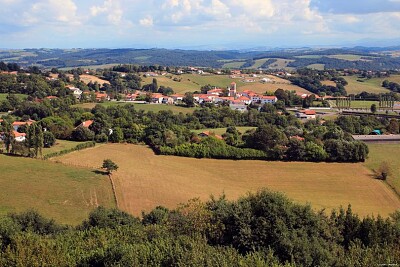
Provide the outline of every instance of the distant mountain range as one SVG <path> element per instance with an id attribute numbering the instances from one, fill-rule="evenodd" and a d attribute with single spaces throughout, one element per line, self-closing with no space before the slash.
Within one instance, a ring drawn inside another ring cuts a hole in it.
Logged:
<path id="1" fill-rule="evenodd" d="M 84 67 L 114 64 L 161 65 L 168 66 L 188 66 L 222 68 L 262 68 L 266 69 L 279 68 L 297 68 L 309 66 L 323 68 L 354 68 L 366 70 L 385 70 L 400 69 L 400 46 L 382 47 L 368 47 L 359 46 L 348 48 L 273 48 L 259 47 L 241 50 L 197 50 L 163 49 L 156 48 L 150 49 L 133 49 L 129 48 L 119 49 L 32 49 L 13 50 L 7 49 L 0 50 L 0 61 L 17 63 L 23 66 L 36 65 L 45 68 L 53 68 Z"/>

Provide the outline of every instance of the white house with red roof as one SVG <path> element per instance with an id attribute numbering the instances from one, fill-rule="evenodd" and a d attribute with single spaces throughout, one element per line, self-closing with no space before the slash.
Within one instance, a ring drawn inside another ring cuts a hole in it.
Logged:
<path id="1" fill-rule="evenodd" d="M 276 96 L 261 96 L 259 101 L 260 101 L 261 104 L 268 104 L 266 103 L 272 104 L 276 103 L 278 100 Z"/>

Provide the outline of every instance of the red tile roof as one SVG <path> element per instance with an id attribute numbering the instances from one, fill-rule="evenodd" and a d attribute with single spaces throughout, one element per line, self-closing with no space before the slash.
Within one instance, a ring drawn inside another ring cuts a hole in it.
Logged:
<path id="1" fill-rule="evenodd" d="M 83 122 L 82 121 L 81 126 L 87 128 L 91 125 L 92 125 L 94 121 L 92 120 L 88 120 Z"/>

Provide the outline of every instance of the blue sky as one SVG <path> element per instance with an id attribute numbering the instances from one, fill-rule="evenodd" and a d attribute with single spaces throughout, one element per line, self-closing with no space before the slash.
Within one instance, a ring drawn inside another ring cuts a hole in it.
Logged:
<path id="1" fill-rule="evenodd" d="M 380 40 L 383 46 L 388 39 L 387 45 L 394 45 L 394 40 L 400 41 L 400 0 L 184 0 L 26 0 L 0 0 L 0 48 L 36 48 L 40 47 L 55 48 L 88 48 L 107 47 L 112 48 L 123 47 L 146 48 L 152 47 L 175 48 L 202 48 L 227 49 L 261 47 L 335 46 L 363 44 L 366 40 Z"/>

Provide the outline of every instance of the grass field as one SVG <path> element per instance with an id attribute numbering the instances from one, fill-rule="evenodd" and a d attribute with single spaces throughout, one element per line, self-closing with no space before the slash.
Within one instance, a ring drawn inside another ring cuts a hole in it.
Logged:
<path id="1" fill-rule="evenodd" d="M 89 169 L 85 168 L 67 166 L 47 161 L 37 160 L 25 158 L 5 156 L 0 154 L 0 214 L 5 214 L 9 212 L 20 212 L 30 209 L 35 209 L 48 218 L 53 218 L 59 223 L 77 224 L 86 218 L 89 212 L 98 205 L 102 205 L 108 207 L 114 207 L 115 205 L 111 188 L 110 182 L 107 176 L 96 174 Z"/>
<path id="2" fill-rule="evenodd" d="M 371 105 L 374 104 L 379 108 L 379 101 L 351 101 L 351 107 L 354 108 L 365 108 L 370 109 Z"/>
<path id="3" fill-rule="evenodd" d="M 227 128 L 209 128 L 207 129 L 193 130 L 193 132 L 198 134 L 205 131 L 209 131 L 215 133 L 217 135 L 221 135 L 225 133 Z M 236 128 L 239 132 L 243 134 L 244 133 L 248 130 L 255 129 L 257 128 L 255 127 L 236 127 Z"/>
<path id="4" fill-rule="evenodd" d="M 245 63 L 245 61 L 231 61 L 226 63 L 221 67 L 224 69 L 237 69 L 244 65 Z"/>
<path id="5" fill-rule="evenodd" d="M 346 54 L 340 54 L 336 55 L 330 55 L 326 57 L 332 58 L 344 60 L 351 61 L 356 61 L 361 60 L 362 56 L 358 55 Z"/>
<path id="6" fill-rule="evenodd" d="M 387 181 L 396 191 L 400 196 L 400 157 L 398 156 L 400 153 L 400 144 L 368 144 L 369 149 L 370 151 L 369 155 L 369 159 L 367 160 L 365 165 L 372 170 L 377 170 L 381 163 L 385 161 L 389 163 L 391 170 L 391 174 L 388 178 Z"/>
<path id="7" fill-rule="evenodd" d="M 43 148 L 43 155 L 46 155 L 55 152 L 57 152 L 75 147 L 79 144 L 81 143 L 79 142 L 64 140 L 56 140 L 56 141 L 55 145 L 49 148 Z"/>
<path id="8" fill-rule="evenodd" d="M 274 76 L 268 75 L 261 76 L 256 78 L 256 82 L 252 83 L 245 83 L 238 79 L 232 79 L 227 75 L 205 75 L 187 74 L 183 74 L 185 75 L 173 76 L 172 75 L 172 79 L 167 77 L 163 76 L 156 77 L 158 84 L 164 86 L 173 88 L 176 93 L 183 93 L 189 91 L 199 91 L 201 87 L 205 85 L 210 84 L 217 87 L 226 88 L 233 81 L 237 83 L 237 89 L 239 93 L 245 90 L 251 90 L 258 93 L 265 93 L 266 91 L 273 92 L 279 88 L 286 90 L 294 90 L 300 93 L 309 93 L 307 90 L 291 84 L 288 80 L 282 79 Z M 261 83 L 257 81 L 263 77 L 267 77 L 271 79 L 274 83 Z M 143 78 L 142 84 L 147 84 L 152 82 L 153 77 Z M 172 80 L 175 78 L 180 79 L 180 82 Z"/>
<path id="9" fill-rule="evenodd" d="M 8 94 L 6 93 L 0 93 L 0 101 L 5 100 L 7 98 Z M 21 94 L 14 94 L 15 96 L 22 100 L 23 99 L 27 98 L 27 95 Z"/>
<path id="10" fill-rule="evenodd" d="M 371 93 L 385 93 L 390 92 L 390 91 L 382 87 L 381 85 L 384 79 L 385 78 L 376 78 L 365 80 L 367 79 L 361 79 L 357 76 L 346 76 L 342 78 L 345 78 L 348 83 L 348 84 L 345 88 L 348 94 L 356 94 L 360 93 L 364 91 Z M 394 81 L 398 79 L 397 75 L 386 79 Z M 362 80 L 364 82 L 356 81 L 358 80 Z"/>
<path id="11" fill-rule="evenodd" d="M 82 81 L 86 84 L 88 84 L 90 82 L 94 83 L 95 82 L 99 83 L 100 85 L 105 84 L 110 84 L 110 82 L 106 80 L 104 80 L 92 75 L 82 74 L 84 75 L 80 75 L 80 77 L 81 81 Z"/>
<path id="12" fill-rule="evenodd" d="M 134 105 L 135 109 L 140 110 L 157 112 L 163 110 L 170 110 L 174 113 L 179 113 L 181 112 L 187 114 L 187 113 L 191 113 L 197 108 L 189 108 L 172 105 L 158 104 L 133 104 L 128 102 L 124 102 L 108 101 L 110 102 L 98 103 L 85 103 L 73 105 L 76 107 L 86 108 L 90 109 L 94 108 L 96 104 L 98 104 L 107 107 L 112 106 L 125 105 L 129 104 Z"/>
<path id="13" fill-rule="evenodd" d="M 295 91 L 298 93 L 304 93 L 309 94 L 310 92 L 305 89 L 295 85 L 288 83 L 252 83 L 240 87 L 238 91 L 250 90 L 254 91 L 254 92 L 262 94 L 266 92 L 274 92 L 278 89 L 282 89 L 286 90 Z"/>
<path id="14" fill-rule="evenodd" d="M 307 68 L 318 70 L 324 70 L 325 68 L 325 64 L 310 64 L 312 65 L 308 65 Z"/>
<path id="15" fill-rule="evenodd" d="M 104 158 L 109 158 L 116 162 L 120 168 L 113 176 L 116 184 L 116 189 L 121 209 L 139 216 L 142 210 L 149 211 L 158 205 L 162 205 L 173 208 L 179 203 L 198 197 L 205 200 L 212 194 L 217 196 L 224 192 L 229 199 L 234 199 L 250 191 L 254 191 L 265 187 L 272 190 L 284 192 L 293 200 L 303 203 L 310 202 L 315 209 L 325 208 L 328 210 L 351 203 L 354 211 L 362 216 L 372 214 L 385 216 L 400 208 L 400 200 L 385 183 L 371 178 L 371 171 L 361 164 L 311 163 L 291 162 L 240 161 L 226 160 L 198 159 L 164 156 L 156 156 L 148 147 L 125 144 L 110 144 L 92 149 L 76 152 L 57 158 L 61 162 L 77 164 L 90 164 L 94 167 L 99 166 Z"/>
<path id="16" fill-rule="evenodd" d="M 327 81 L 322 81 L 320 82 L 324 85 L 336 87 L 336 83 L 334 81 L 326 80 Z"/>

